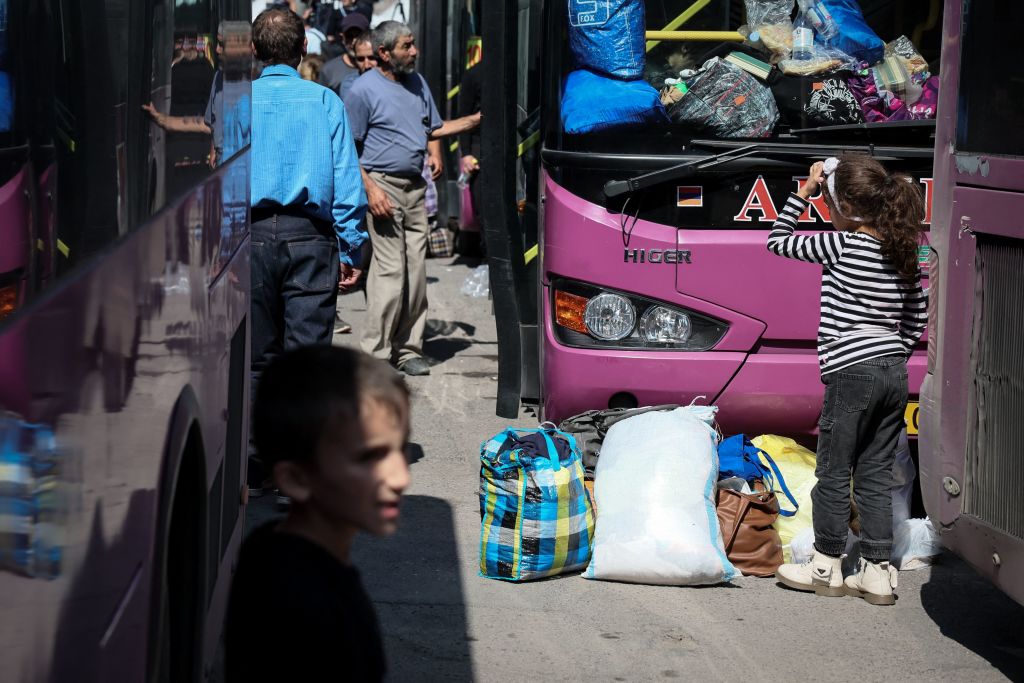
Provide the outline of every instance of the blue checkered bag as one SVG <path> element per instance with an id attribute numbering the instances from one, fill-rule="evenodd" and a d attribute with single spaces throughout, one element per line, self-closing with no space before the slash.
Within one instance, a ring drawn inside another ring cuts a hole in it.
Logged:
<path id="1" fill-rule="evenodd" d="M 27 423 L 7 414 L 0 414 L 0 568 L 31 577 L 53 579 L 61 573 L 64 518 L 64 509 L 58 489 L 59 468 L 61 456 L 52 430 L 44 425 Z"/>
<path id="2" fill-rule="evenodd" d="M 513 581 L 526 581 L 584 569 L 591 555 L 595 518 L 593 505 L 584 483 L 584 471 L 581 455 L 572 436 L 553 428 L 518 430 L 506 429 L 481 445 L 480 496 L 481 522 L 480 575 L 489 578 Z"/>

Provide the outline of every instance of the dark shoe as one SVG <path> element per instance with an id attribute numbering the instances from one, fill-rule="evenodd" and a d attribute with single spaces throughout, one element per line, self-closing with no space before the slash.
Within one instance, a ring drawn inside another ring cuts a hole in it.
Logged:
<path id="1" fill-rule="evenodd" d="M 412 376 L 425 376 L 430 374 L 430 366 L 424 358 L 420 357 L 414 357 L 401 364 L 398 369 L 407 375 Z"/>

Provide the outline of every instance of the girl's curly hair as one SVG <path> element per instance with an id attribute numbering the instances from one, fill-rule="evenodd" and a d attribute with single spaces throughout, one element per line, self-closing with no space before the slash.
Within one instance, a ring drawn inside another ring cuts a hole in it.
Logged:
<path id="1" fill-rule="evenodd" d="M 849 215 L 861 217 L 865 224 L 875 228 L 881 236 L 883 255 L 891 262 L 902 277 L 912 279 L 918 276 L 919 269 L 917 257 L 925 211 L 924 197 L 918 185 L 910 176 L 900 173 L 890 173 L 875 159 L 863 154 L 844 154 L 836 170 L 836 190 L 840 201 L 849 208 Z"/>

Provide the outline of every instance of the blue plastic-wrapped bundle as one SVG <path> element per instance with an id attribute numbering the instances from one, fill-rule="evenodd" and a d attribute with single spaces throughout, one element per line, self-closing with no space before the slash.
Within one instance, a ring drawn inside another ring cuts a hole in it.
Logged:
<path id="1" fill-rule="evenodd" d="M 848 55 L 873 65 L 881 61 L 884 55 L 885 43 L 868 25 L 856 0 L 820 0 L 828 10 L 838 30 L 838 36 L 832 40 L 832 45 Z"/>
<path id="2" fill-rule="evenodd" d="M 561 117 L 564 130 L 569 134 L 582 134 L 624 126 L 642 124 L 665 124 L 669 122 L 669 118 L 656 90 L 645 81 L 619 81 L 582 69 L 571 72 L 566 80 L 561 103 Z"/>
<path id="3" fill-rule="evenodd" d="M 568 0 L 568 13 L 570 45 L 577 67 L 585 68 L 625 80 L 640 79 L 643 73 L 645 64 L 645 9 L 644 0 Z"/>

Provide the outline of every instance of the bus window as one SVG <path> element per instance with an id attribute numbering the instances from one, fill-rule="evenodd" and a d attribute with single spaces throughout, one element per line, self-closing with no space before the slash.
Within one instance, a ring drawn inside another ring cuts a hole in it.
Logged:
<path id="1" fill-rule="evenodd" d="M 1018 4 L 970 3 L 965 6 L 965 21 L 962 40 L 961 73 L 971 75 L 971 87 L 960 90 L 956 140 L 958 151 L 1011 156 L 1024 156 L 1024 130 L 1020 125 L 1019 109 L 1021 96 L 1024 92 L 1024 67 L 1017 58 L 1016 46 L 1012 41 L 995 39 L 1004 32 L 1006 26 L 1019 26 L 1024 19 L 1024 5 Z"/>

